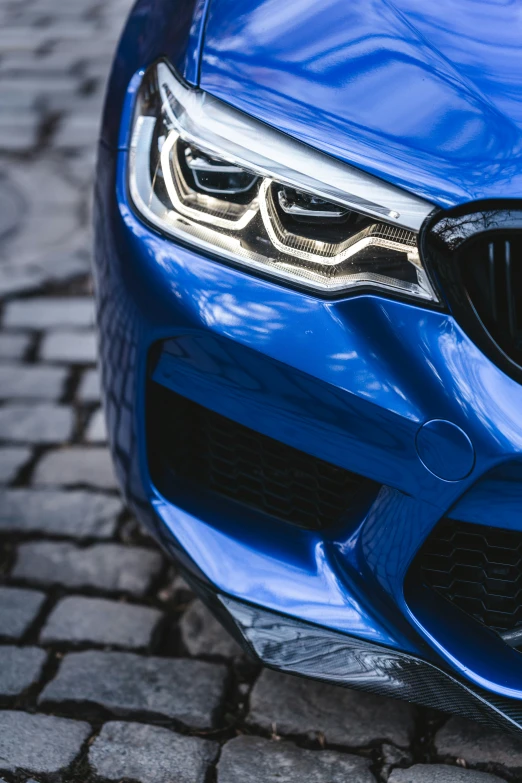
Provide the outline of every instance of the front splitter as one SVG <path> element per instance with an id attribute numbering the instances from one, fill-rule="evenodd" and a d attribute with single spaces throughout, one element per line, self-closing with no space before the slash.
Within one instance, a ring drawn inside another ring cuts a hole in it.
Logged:
<path id="1" fill-rule="evenodd" d="M 271 612 L 220 594 L 209 596 L 207 587 L 193 585 L 229 630 L 231 620 L 243 643 L 254 656 L 267 666 L 278 670 L 407 701 L 465 717 L 503 730 L 520 731 L 522 727 L 522 702 L 495 695 L 471 685 L 439 667 L 420 658 Z"/>

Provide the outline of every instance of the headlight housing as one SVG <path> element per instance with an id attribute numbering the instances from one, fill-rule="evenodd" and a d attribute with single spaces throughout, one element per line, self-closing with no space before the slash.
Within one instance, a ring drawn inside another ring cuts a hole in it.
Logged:
<path id="1" fill-rule="evenodd" d="M 313 149 L 257 121 L 201 91 L 184 86 L 165 62 L 158 62 L 145 73 L 138 95 L 129 154 L 129 191 L 136 210 L 161 232 L 242 266 L 322 293 L 347 291 L 365 286 L 435 301 L 437 297 L 419 258 L 416 232 L 433 205 Z"/>

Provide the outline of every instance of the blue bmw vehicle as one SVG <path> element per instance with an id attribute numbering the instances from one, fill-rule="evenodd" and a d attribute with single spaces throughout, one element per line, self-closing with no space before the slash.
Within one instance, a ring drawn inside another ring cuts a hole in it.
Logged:
<path id="1" fill-rule="evenodd" d="M 112 450 L 120 483 L 132 509 L 182 567 L 192 585 L 243 644 L 268 666 L 441 708 L 500 725 L 522 726 L 522 17 L 518 3 L 481 0 L 319 0 L 137 0 L 113 63 L 101 135 L 96 188 L 96 283 L 105 405 Z"/>

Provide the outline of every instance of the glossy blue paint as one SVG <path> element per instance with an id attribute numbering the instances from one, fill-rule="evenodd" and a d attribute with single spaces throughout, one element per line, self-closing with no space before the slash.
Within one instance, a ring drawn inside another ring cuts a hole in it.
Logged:
<path id="1" fill-rule="evenodd" d="M 400 624 L 394 629 L 389 617 L 376 615 L 374 608 L 369 609 L 367 597 L 359 594 L 355 586 L 356 577 L 345 564 L 341 572 L 332 556 L 331 544 L 318 535 L 282 523 L 268 524 L 245 511 L 236 515 L 221 515 L 215 504 L 208 508 L 189 500 L 188 505 L 198 513 L 191 513 L 185 509 L 183 499 L 176 498 L 176 506 L 158 494 L 153 503 L 155 510 L 182 548 L 192 556 L 199 568 L 216 588 L 226 593 L 280 612 L 284 595 L 284 614 L 316 623 L 338 630 L 389 646 L 411 650 L 418 649 L 401 629 Z"/>
<path id="2" fill-rule="evenodd" d="M 451 0 L 429 3 L 412 0 L 294 0 L 288 4 L 273 0 L 245 0 L 239 8 L 236 0 L 212 0 L 207 28 L 200 87 L 256 117 L 329 153 L 415 192 L 444 207 L 474 199 L 522 196 L 522 73 L 520 65 L 521 14 L 517 2 L 492 3 L 488 0 L 465 0 L 456 4 Z"/>
<path id="3" fill-rule="evenodd" d="M 195 85 L 199 84 L 200 74 L 200 67 L 202 51 L 210 0 L 195 0 L 195 2 L 186 50 L 185 62 L 179 72 L 182 73 L 186 81 Z"/>
<path id="4" fill-rule="evenodd" d="M 515 530 L 519 530 L 521 526 L 522 492 L 522 463 L 510 463 L 500 466 L 479 479 L 475 485 L 458 501 L 447 515 L 451 518 L 483 525 Z"/>
<path id="5" fill-rule="evenodd" d="M 133 103 L 142 68 L 166 52 L 188 80 L 197 83 L 202 50 L 201 85 L 212 93 L 309 143 L 416 192 L 438 204 L 454 204 L 471 198 L 521 195 L 519 71 L 513 68 L 518 31 L 512 4 L 494 7 L 481 0 L 467 0 L 458 10 L 444 2 L 422 10 L 414 1 L 334 2 L 250 0 L 238 7 L 229 0 L 191 1 L 138 0 L 120 44 L 108 94 L 99 156 L 96 199 L 96 279 L 104 392 L 110 442 L 118 477 L 133 510 L 169 551 L 202 580 L 239 599 L 443 663 L 486 690 L 522 699 L 518 654 L 410 581 L 407 569 L 435 524 L 444 516 L 521 530 L 522 470 L 522 387 L 491 363 L 448 313 L 366 293 L 327 301 L 252 275 L 163 238 L 134 216 L 126 191 L 127 150 Z M 147 465 L 145 395 L 149 379 L 256 430 L 374 480 L 381 489 L 369 492 L 329 534 L 305 531 L 246 510 L 204 501 L 187 490 L 163 495 L 152 483 Z M 499 45 L 498 16 L 507 38 Z M 461 31 L 473 16 L 465 43 Z"/>

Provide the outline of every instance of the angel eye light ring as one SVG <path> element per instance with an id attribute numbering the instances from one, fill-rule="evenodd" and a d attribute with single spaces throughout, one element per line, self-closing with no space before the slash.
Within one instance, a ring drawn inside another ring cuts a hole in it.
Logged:
<path id="1" fill-rule="evenodd" d="M 273 225 L 277 218 L 274 208 L 270 209 L 272 199 L 269 190 L 274 181 L 269 178 L 264 178 L 261 183 L 259 193 L 259 206 L 256 198 L 242 217 L 235 221 L 206 213 L 188 206 L 179 198 L 178 191 L 172 175 L 171 156 L 180 138 L 180 134 L 172 130 L 163 145 L 161 153 L 161 165 L 166 188 L 176 212 L 195 221 L 208 223 L 215 227 L 238 231 L 246 227 L 259 210 L 266 230 L 275 248 L 286 255 L 325 266 L 337 266 L 366 248 L 372 246 L 398 251 L 406 252 L 405 245 L 379 237 L 363 237 L 340 252 L 329 255 L 305 251 L 281 241 Z M 289 234 L 297 240 L 312 246 L 321 244 L 334 249 L 334 244 L 320 243 L 315 240 L 304 240 L 297 235 Z"/>
<path id="2" fill-rule="evenodd" d="M 326 254 L 329 248 L 333 249 L 337 246 L 332 243 L 322 243 L 326 251 L 324 255 L 300 249 L 282 241 L 277 231 L 279 220 L 274 207 L 270 208 L 271 202 L 270 187 L 274 182 L 266 178 L 261 184 L 259 194 L 259 206 L 265 228 L 273 244 L 280 252 L 302 260 L 326 266 L 337 266 L 358 253 L 363 249 L 371 246 L 380 247 L 410 254 L 418 254 L 416 247 L 409 247 L 402 243 L 382 237 L 363 237 L 336 253 Z M 318 244 L 317 240 L 302 238 L 298 235 L 287 232 L 288 236 L 303 244 L 307 244 L 311 247 Z M 345 243 L 338 243 L 339 247 Z"/>
<path id="3" fill-rule="evenodd" d="M 172 129 L 162 147 L 160 157 L 162 170 L 165 184 L 168 194 L 176 211 L 185 216 L 197 222 L 203 222 L 208 223 L 217 228 L 221 228 L 238 231 L 244 229 L 252 219 L 258 211 L 255 198 L 252 203 L 256 207 L 247 209 L 243 216 L 236 221 L 209 214 L 188 206 L 182 202 L 179 197 L 172 173 L 171 168 L 171 153 L 175 151 L 175 147 L 181 135 Z"/>

